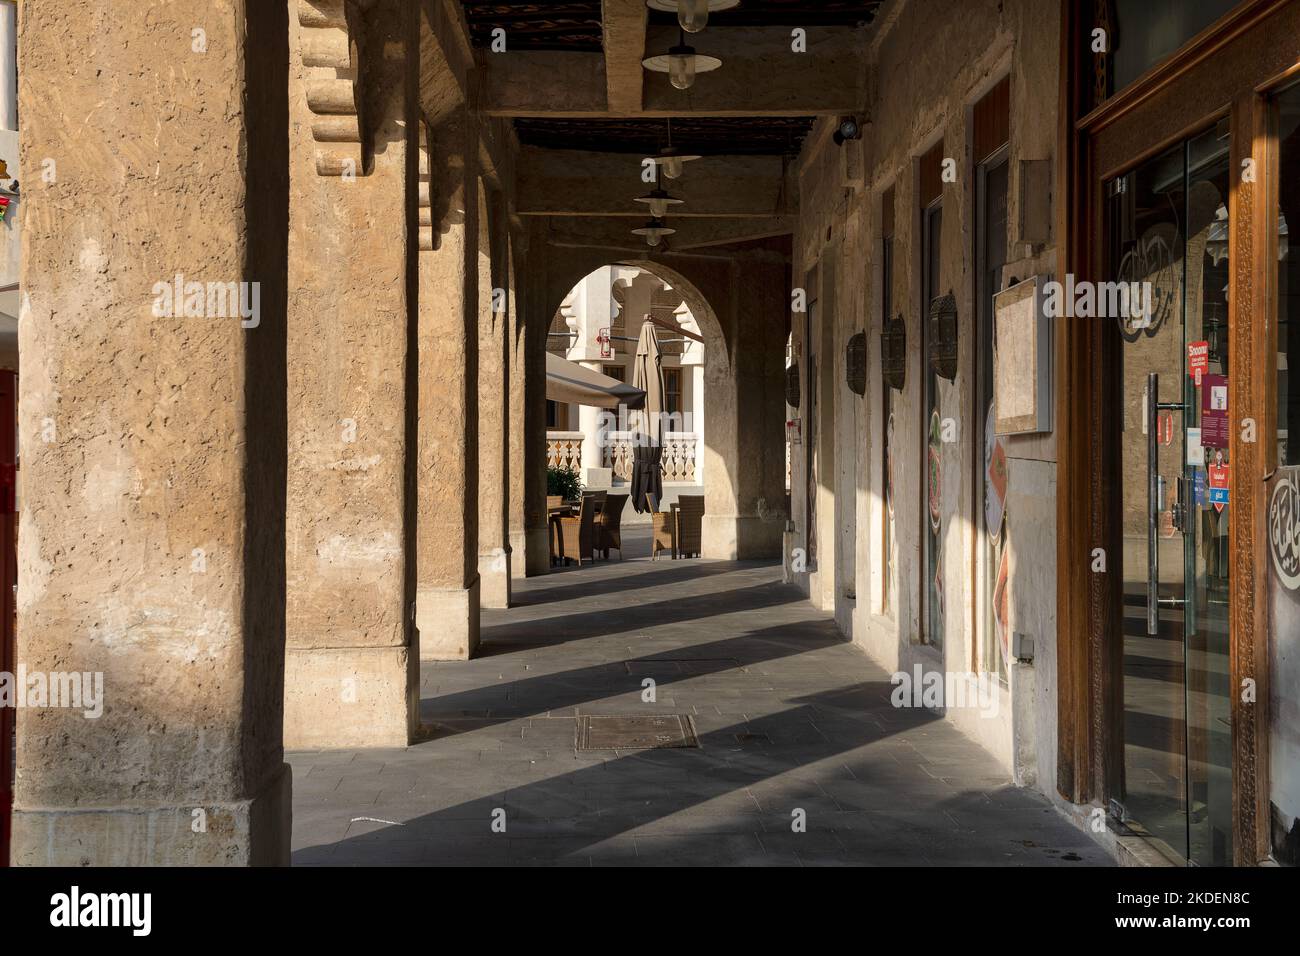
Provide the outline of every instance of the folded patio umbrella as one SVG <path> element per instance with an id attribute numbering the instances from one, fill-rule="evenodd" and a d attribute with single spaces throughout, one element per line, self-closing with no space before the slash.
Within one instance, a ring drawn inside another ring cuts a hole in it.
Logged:
<path id="1" fill-rule="evenodd" d="M 647 320 L 642 326 L 633 366 L 633 385 L 645 393 L 644 407 L 631 415 L 633 450 L 633 462 L 631 480 L 631 494 L 633 506 L 637 512 L 655 511 L 662 496 L 661 457 L 661 437 L 663 402 L 665 391 L 661 362 L 661 353 L 654 325 Z"/>

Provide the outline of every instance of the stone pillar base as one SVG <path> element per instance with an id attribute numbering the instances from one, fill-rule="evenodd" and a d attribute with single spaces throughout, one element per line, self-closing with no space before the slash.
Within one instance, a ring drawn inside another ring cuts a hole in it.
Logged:
<path id="1" fill-rule="evenodd" d="M 785 518 L 760 518 L 756 516 L 722 515 L 711 515 L 706 512 L 702 525 L 702 549 L 704 558 L 723 560 L 739 560 L 781 558 Z"/>
<path id="2" fill-rule="evenodd" d="M 479 577 L 479 598 L 481 607 L 502 609 L 510 607 L 511 588 L 510 579 L 511 553 L 495 550 L 491 553 L 480 555 L 478 563 Z"/>
<path id="3" fill-rule="evenodd" d="M 340 749 L 363 747 L 405 747 L 414 739 L 418 726 L 418 661 L 408 647 L 290 648 L 286 649 L 284 728 L 285 750 Z"/>
<path id="4" fill-rule="evenodd" d="M 525 533 L 526 537 L 524 551 L 525 559 L 523 563 L 526 575 L 530 577 L 551 573 L 550 558 L 550 531 L 546 528 L 530 528 Z"/>
<path id="5" fill-rule="evenodd" d="M 520 579 L 527 576 L 527 532 L 523 530 L 510 532 L 511 568 L 511 579 Z"/>
<path id="6" fill-rule="evenodd" d="M 102 867 L 133 866 L 288 866 L 290 859 L 292 776 L 290 767 L 284 763 L 259 795 L 247 800 L 164 807 L 57 808 L 15 809 L 12 818 L 11 863 L 16 866 Z M 200 824 L 206 832 L 194 832 Z"/>
<path id="7" fill-rule="evenodd" d="M 419 635 L 419 661 L 434 661 L 469 660 L 477 652 L 480 634 L 480 582 L 476 580 L 468 589 L 421 589 L 417 594 L 416 624 Z"/>

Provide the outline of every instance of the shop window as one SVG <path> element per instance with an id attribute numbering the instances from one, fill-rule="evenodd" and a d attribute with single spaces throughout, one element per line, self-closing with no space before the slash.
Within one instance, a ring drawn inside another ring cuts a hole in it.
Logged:
<path id="1" fill-rule="evenodd" d="M 1237 7 L 1243 0 L 1112 0 L 1109 4 L 1111 22 L 1108 29 L 1104 23 L 1097 24 L 1106 31 L 1110 41 L 1109 58 L 1110 92 L 1115 93 L 1125 88 L 1147 71 L 1161 63 L 1201 32 Z"/>
<path id="2" fill-rule="evenodd" d="M 1272 858 L 1285 865 L 1300 865 L 1300 716 L 1297 712 L 1296 689 L 1300 684 L 1300 409 L 1300 250 L 1290 243 L 1290 232 L 1300 221 L 1300 88 L 1297 84 L 1276 97 L 1274 123 L 1278 147 L 1276 188 L 1277 270 L 1275 278 L 1277 303 L 1276 410 L 1276 466 L 1266 487 L 1268 572 L 1270 596 L 1269 677 L 1270 698 L 1269 759 L 1269 817 L 1260 823 L 1269 829 Z"/>

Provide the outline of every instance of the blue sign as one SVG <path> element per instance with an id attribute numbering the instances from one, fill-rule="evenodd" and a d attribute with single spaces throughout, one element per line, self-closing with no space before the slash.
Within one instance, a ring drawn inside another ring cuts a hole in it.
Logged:
<path id="1" fill-rule="evenodd" d="M 1209 500 L 1211 504 L 1229 504 L 1229 489 L 1225 488 L 1209 488 Z"/>

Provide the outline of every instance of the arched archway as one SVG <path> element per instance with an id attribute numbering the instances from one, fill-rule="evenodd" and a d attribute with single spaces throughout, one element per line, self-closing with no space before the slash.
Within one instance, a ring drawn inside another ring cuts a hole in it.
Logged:
<path id="1" fill-rule="evenodd" d="M 533 300 L 529 320 L 549 330 L 551 318 L 574 286 L 590 273 L 605 266 L 640 269 L 666 283 L 683 297 L 704 339 L 703 389 L 707 397 L 707 425 L 701 449 L 705 504 L 702 549 L 704 558 L 724 559 L 777 557 L 780 551 L 785 518 L 783 407 L 780 401 L 785 315 L 780 306 L 786 279 L 785 262 L 761 256 L 749 261 L 733 256 L 683 256 L 671 264 L 592 247 L 555 248 Z M 544 501 L 546 444 L 544 434 L 530 436 L 539 467 L 529 469 L 529 477 L 540 486 L 529 492 L 529 501 Z M 532 400 L 541 406 L 531 420 L 545 422 L 544 386 L 534 391 Z M 740 315 L 746 315 L 746 349 L 740 349 Z M 534 349 L 545 352 L 546 334 L 534 338 Z M 776 329 L 779 336 L 769 343 L 768 326 Z M 532 367 L 540 371 L 544 359 Z M 530 569 L 540 563 L 530 559 Z"/>
<path id="2" fill-rule="evenodd" d="M 633 358 L 644 315 L 659 323 L 666 399 L 663 439 L 663 509 L 680 495 L 702 495 L 724 505 L 731 499 L 730 468 L 709 442 L 711 432 L 706 424 L 705 395 L 712 397 L 707 379 L 720 380 L 715 364 L 727 365 L 724 342 L 716 314 L 701 292 L 677 273 L 640 262 L 626 261 L 605 264 L 580 277 L 556 308 L 547 337 L 548 350 L 615 379 L 631 381 Z M 547 403 L 548 466 L 557 465 L 578 472 L 591 488 L 609 487 L 614 494 L 630 489 L 633 438 L 626 410 L 616 413 L 586 405 L 555 406 Z M 630 507 L 624 520 L 639 521 Z"/>

